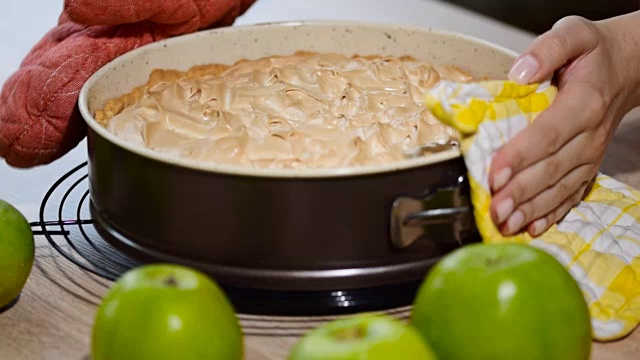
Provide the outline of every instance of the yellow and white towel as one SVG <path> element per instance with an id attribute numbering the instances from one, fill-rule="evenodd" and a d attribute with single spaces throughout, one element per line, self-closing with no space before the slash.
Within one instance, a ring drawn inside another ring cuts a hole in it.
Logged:
<path id="1" fill-rule="evenodd" d="M 463 135 L 461 147 L 468 173 L 476 223 L 484 243 L 520 242 L 541 248 L 551 254 L 566 267 L 580 286 L 589 305 L 594 338 L 601 341 L 617 339 L 630 333 L 640 322 L 640 192 L 605 175 L 598 174 L 590 193 L 559 223 L 537 238 L 525 234 L 509 237 L 502 236 L 491 220 L 489 209 L 491 199 L 488 178 L 491 161 L 498 149 L 534 120 L 538 114 L 552 104 L 558 89 L 548 82 L 524 86 L 508 81 L 488 81 L 476 83 L 459 83 L 442 81 L 426 95 L 426 105 L 435 116 L 445 123 L 459 130 Z"/>

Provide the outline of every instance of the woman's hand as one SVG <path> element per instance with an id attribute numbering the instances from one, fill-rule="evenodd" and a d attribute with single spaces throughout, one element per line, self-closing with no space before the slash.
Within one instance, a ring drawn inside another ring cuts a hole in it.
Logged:
<path id="1" fill-rule="evenodd" d="M 490 174 L 490 186 L 493 193 L 491 209 L 492 218 L 504 235 L 512 235 L 526 230 L 533 236 L 538 236 L 563 217 L 583 196 L 588 185 L 598 171 L 608 143 L 623 116 L 640 103 L 640 12 L 599 22 L 591 22 L 578 17 L 563 18 L 548 32 L 540 36 L 517 60 L 509 75 L 511 80 L 524 84 L 543 81 L 555 74 L 559 91 L 554 103 L 531 124 L 501 149 L 494 157 Z"/>

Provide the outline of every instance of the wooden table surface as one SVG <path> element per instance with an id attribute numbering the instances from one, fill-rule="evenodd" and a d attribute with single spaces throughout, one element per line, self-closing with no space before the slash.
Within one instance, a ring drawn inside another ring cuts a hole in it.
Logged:
<path id="1" fill-rule="evenodd" d="M 36 236 L 36 260 L 31 275 L 18 304 L 0 316 L 0 359 L 54 359 L 77 360 L 89 358 L 90 333 L 96 306 L 109 286 L 109 282 L 83 271 L 62 257 L 40 236 Z M 404 0 L 403 6 L 387 5 L 371 6 L 368 0 L 346 2 L 327 0 L 303 6 L 296 0 L 260 0 L 251 11 L 237 22 L 242 24 L 269 21 L 316 19 L 341 17 L 347 19 L 412 23 L 443 28 L 479 36 L 519 51 L 525 47 L 532 37 L 519 31 L 460 10 L 426 0 Z M 52 166 L 24 171 L 14 170 L 0 163 L 0 197 L 13 203 L 32 220 L 36 220 L 37 209 L 44 193 L 54 180 L 86 157 L 83 143 L 81 146 Z M 247 359 L 283 359 L 298 336 L 321 323 L 323 319 L 284 319 L 240 315 L 244 327 Z M 603 164 L 603 172 L 640 189 L 640 110 L 630 116 L 622 123 Z M 30 14 L 39 18 L 32 27 L 14 36 L 8 30 L 0 33 L 1 60 L 16 64 L 21 56 L 28 50 L 28 46 L 17 49 L 2 45 L 17 39 L 30 41 L 40 36 L 48 25 L 40 25 L 44 19 L 53 22 L 58 13 L 43 13 L 43 9 L 52 6 L 50 0 L 40 0 L 42 6 L 34 6 L 29 2 L 11 2 L 10 8 L 26 16 Z M 640 329 L 636 330 L 625 339 L 608 343 L 594 343 L 593 359 L 636 359 L 640 357 Z M 22 26 L 10 9 L 8 13 L 0 14 L 0 24 Z M 399 309 L 393 313 L 400 318 L 406 318 L 409 309 Z M 343 12 L 335 16 L 335 8 L 343 8 Z M 35 34 L 28 34 L 29 29 L 40 29 Z M 8 72 L 5 67 L 0 74 L 4 76 Z"/>

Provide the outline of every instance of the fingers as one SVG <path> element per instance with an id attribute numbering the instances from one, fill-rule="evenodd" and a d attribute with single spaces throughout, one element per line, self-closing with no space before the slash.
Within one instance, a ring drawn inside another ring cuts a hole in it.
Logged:
<path id="1" fill-rule="evenodd" d="M 529 224 L 535 220 L 543 217 L 562 204 L 563 200 L 570 196 L 578 189 L 585 185 L 595 175 L 594 166 L 589 165 L 583 165 L 573 170 L 554 185 L 544 190 L 528 201 L 516 206 L 515 211 L 501 222 L 499 224 L 504 235 L 512 235 L 517 233 L 522 230 L 525 225 Z M 501 212 L 501 204 L 505 203 L 504 201 L 496 207 Z M 507 198 L 507 207 L 511 200 Z"/>
<path id="2" fill-rule="evenodd" d="M 492 160 L 489 178 L 490 189 L 495 193 L 499 191 L 521 171 L 542 160 L 550 157 L 579 134 L 592 127 L 592 123 L 599 121 L 605 113 L 605 99 L 590 87 L 578 82 L 571 82 L 558 95 L 554 103 L 538 116 L 534 122 L 519 133 L 498 151 Z"/>
<path id="3" fill-rule="evenodd" d="M 538 37 L 528 49 L 517 59 L 508 75 L 510 80 L 523 84 L 538 82 L 551 77 L 555 71 L 559 69 L 571 60 L 589 52 L 596 47 L 598 40 L 597 32 L 590 22 L 580 17 L 573 16 L 564 18 L 557 22 L 551 30 Z"/>
<path id="4" fill-rule="evenodd" d="M 510 216 L 513 210 L 534 198 L 540 198 L 545 190 L 551 188 L 555 185 L 565 186 L 560 180 L 565 180 L 567 176 L 571 177 L 572 171 L 581 166 L 594 163 L 598 160 L 595 153 L 585 154 L 584 149 L 589 148 L 591 136 L 583 133 L 573 139 L 556 153 L 520 172 L 498 193 L 492 199 L 491 213 L 495 224 L 502 224 Z M 545 199 L 550 203 L 543 208 L 536 207 L 536 210 L 523 220 L 531 220 L 543 215 L 558 205 L 561 200 L 576 189 L 584 179 L 579 178 L 567 184 L 569 188 L 564 190 L 560 197 L 553 197 Z"/>
<path id="5" fill-rule="evenodd" d="M 539 236 L 548 230 L 553 225 L 562 219 L 572 208 L 572 207 L 580 202 L 585 193 L 588 183 L 586 181 L 578 190 L 568 197 L 555 209 L 544 216 L 529 224 L 527 231 L 531 236 L 535 237 Z"/>

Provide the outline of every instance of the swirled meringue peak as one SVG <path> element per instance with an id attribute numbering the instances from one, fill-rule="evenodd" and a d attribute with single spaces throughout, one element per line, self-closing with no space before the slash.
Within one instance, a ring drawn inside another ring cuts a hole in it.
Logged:
<path id="1" fill-rule="evenodd" d="M 351 57 L 335 54 L 314 54 L 272 57 L 240 62 L 227 68 L 219 75 L 188 79 L 184 77 L 176 81 L 162 81 L 147 88 L 139 100 L 107 121 L 105 127 L 116 136 L 153 150 L 199 161 L 267 168 L 334 168 L 382 164 L 428 154 L 433 151 L 424 146 L 455 142 L 458 136 L 455 131 L 439 122 L 425 107 L 423 101 L 424 94 L 442 79 L 467 82 L 472 79 L 467 73 L 453 66 L 435 66 L 428 62 L 406 57 Z"/>

